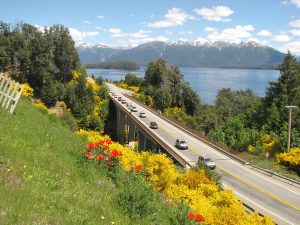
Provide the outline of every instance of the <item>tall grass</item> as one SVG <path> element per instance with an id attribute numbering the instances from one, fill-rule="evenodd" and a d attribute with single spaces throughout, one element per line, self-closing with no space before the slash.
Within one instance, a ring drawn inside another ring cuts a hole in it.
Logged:
<path id="1" fill-rule="evenodd" d="M 109 224 L 113 221 L 117 224 L 131 224 L 130 220 L 114 202 L 115 193 L 111 191 L 113 184 L 100 169 L 92 165 L 81 166 L 78 162 L 78 157 L 85 148 L 85 142 L 74 135 L 68 128 L 63 126 L 58 118 L 32 106 L 28 99 L 20 99 L 14 115 L 10 115 L 0 108 L 0 224 Z"/>

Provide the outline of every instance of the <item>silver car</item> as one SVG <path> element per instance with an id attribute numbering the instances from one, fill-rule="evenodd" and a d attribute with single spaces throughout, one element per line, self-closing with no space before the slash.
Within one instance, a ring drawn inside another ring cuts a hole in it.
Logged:
<path id="1" fill-rule="evenodd" d="M 146 113 L 144 112 L 140 112 L 139 115 L 140 118 L 146 118 Z"/>
<path id="2" fill-rule="evenodd" d="M 187 143 L 184 139 L 180 138 L 178 138 L 177 140 L 176 138 L 175 146 L 179 149 L 188 149 L 188 147 Z"/>
<path id="3" fill-rule="evenodd" d="M 199 156 L 198 161 L 198 163 L 204 164 L 204 165 L 212 170 L 216 168 L 216 164 L 215 163 L 211 157 L 207 155 L 201 155 L 203 156 Z"/>

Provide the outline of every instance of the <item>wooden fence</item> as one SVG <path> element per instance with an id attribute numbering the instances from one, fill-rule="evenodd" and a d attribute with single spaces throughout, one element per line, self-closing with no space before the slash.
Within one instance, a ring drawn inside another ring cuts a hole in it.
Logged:
<path id="1" fill-rule="evenodd" d="M 11 114 L 13 113 L 16 106 L 21 95 L 23 90 L 23 86 L 22 86 L 17 82 L 16 82 L 9 77 L 6 76 L 2 73 L 0 73 L 0 104 L 4 109 L 9 110 L 9 111 Z"/>

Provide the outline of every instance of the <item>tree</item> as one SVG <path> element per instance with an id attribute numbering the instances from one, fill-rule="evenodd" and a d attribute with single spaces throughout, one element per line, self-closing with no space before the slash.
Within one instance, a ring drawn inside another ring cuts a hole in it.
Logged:
<path id="1" fill-rule="evenodd" d="M 171 106 L 172 107 L 181 107 L 182 103 L 181 86 L 181 84 L 183 80 L 183 74 L 182 74 L 177 66 L 170 66 L 172 67 L 167 70 L 167 76 L 170 88 L 170 93 L 172 97 Z"/>
<path id="2" fill-rule="evenodd" d="M 196 92 L 192 90 L 192 89 L 188 83 L 186 82 L 185 81 L 182 85 L 182 93 L 184 106 L 185 110 L 188 115 L 194 115 L 195 112 L 200 103 L 200 99 Z"/>
<path id="3" fill-rule="evenodd" d="M 159 59 L 156 61 L 152 61 L 148 64 L 147 71 L 146 69 L 144 80 L 145 78 L 145 85 L 147 86 L 151 85 L 152 86 L 159 87 L 162 85 L 163 81 L 163 76 L 165 75 L 166 71 L 166 63 L 163 59 Z"/>
<path id="4" fill-rule="evenodd" d="M 245 111 L 255 103 L 258 99 L 258 97 L 252 92 L 253 91 L 248 89 L 245 91 L 242 90 L 234 91 L 229 88 L 224 88 L 220 90 L 219 90 L 217 95 L 216 98 L 216 109 L 220 118 L 220 120 L 224 121 L 228 118 L 239 114 Z"/>

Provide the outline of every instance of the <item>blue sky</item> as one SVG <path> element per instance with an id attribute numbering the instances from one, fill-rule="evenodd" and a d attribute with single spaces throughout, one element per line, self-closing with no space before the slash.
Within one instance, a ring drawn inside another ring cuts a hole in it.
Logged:
<path id="1" fill-rule="evenodd" d="M 244 41 L 254 41 L 264 45 L 268 45 L 286 53 L 288 49 L 300 56 L 300 0 L 172 0 L 88 0 L 82 1 L 72 0 L 53 0 L 49 1 L 33 0 L 20 1 L 6 0 L 0 0 L 1 11 L 0 20 L 13 24 L 20 21 L 26 22 L 39 27 L 50 26 L 54 24 L 62 24 L 68 27 L 73 38 L 77 45 L 81 43 L 92 44 L 103 44 L 111 46 L 135 46 L 142 43 L 157 40 L 172 42 L 177 40 L 198 41 L 202 42 L 211 41 L 227 41 L 237 43 Z"/>

